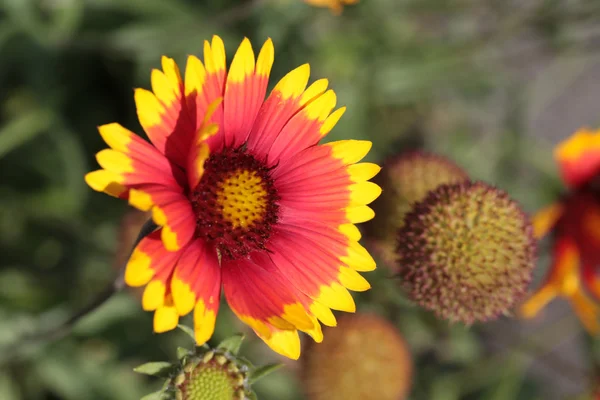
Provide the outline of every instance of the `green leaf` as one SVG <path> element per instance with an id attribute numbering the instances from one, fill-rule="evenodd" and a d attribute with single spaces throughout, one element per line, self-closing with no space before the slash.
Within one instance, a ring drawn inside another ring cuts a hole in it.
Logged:
<path id="1" fill-rule="evenodd" d="M 191 337 L 195 344 L 195 337 L 193 329 L 185 325 L 179 324 L 178 327 L 180 329 L 184 332 L 190 337 Z"/>
<path id="2" fill-rule="evenodd" d="M 251 385 L 253 384 L 267 375 L 277 370 L 283 366 L 284 365 L 279 363 L 277 364 L 270 364 L 260 367 L 259 367 L 252 371 L 249 378 L 249 382 Z"/>
<path id="3" fill-rule="evenodd" d="M 237 356 L 236 359 L 237 363 L 242 365 L 246 367 L 250 370 L 254 369 L 255 368 L 252 362 L 246 358 L 245 357 Z"/>
<path id="4" fill-rule="evenodd" d="M 13 119 L 0 130 L 0 158 L 29 141 L 34 139 L 37 136 L 47 131 L 50 127 L 54 120 L 54 116 L 50 111 L 44 110 L 33 110 Z"/>
<path id="5" fill-rule="evenodd" d="M 75 334 L 94 336 L 108 327 L 118 324 L 139 312 L 139 305 L 133 301 L 132 297 L 124 293 L 115 295 L 105 304 L 93 312 L 85 316 L 77 325 L 74 330 Z"/>
<path id="6" fill-rule="evenodd" d="M 0 398 L 7 400 L 18 400 L 20 397 L 17 385 L 7 374 L 0 374 Z"/>
<path id="7" fill-rule="evenodd" d="M 190 350 L 183 347 L 178 347 L 177 350 L 177 356 L 178 360 L 181 360 L 186 356 L 191 354 Z"/>
<path id="8" fill-rule="evenodd" d="M 139 400 L 162 400 L 163 398 L 163 393 L 165 393 L 161 390 L 154 392 L 144 396 Z"/>
<path id="9" fill-rule="evenodd" d="M 251 400 L 258 400 L 256 393 L 254 391 L 250 391 L 250 392 L 246 394 L 248 399 Z"/>
<path id="10" fill-rule="evenodd" d="M 227 351 L 233 354 L 233 355 L 237 355 L 240 349 L 242 342 L 244 339 L 244 334 L 237 334 L 224 340 L 217 346 L 218 349 L 222 349 Z"/>
<path id="11" fill-rule="evenodd" d="M 150 362 L 141 365 L 133 369 L 135 372 L 147 375 L 155 376 L 160 377 L 167 377 L 173 373 L 176 369 L 176 367 L 170 363 L 166 362 Z"/>

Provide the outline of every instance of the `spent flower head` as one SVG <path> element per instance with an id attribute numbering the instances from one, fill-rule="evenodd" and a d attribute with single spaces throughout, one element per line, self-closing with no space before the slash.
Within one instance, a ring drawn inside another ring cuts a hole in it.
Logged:
<path id="1" fill-rule="evenodd" d="M 490 320 L 506 312 L 522 298 L 530 281 L 536 258 L 536 245 L 531 224 L 519 205 L 504 192 L 481 182 L 463 182 L 458 184 L 442 185 L 432 191 L 407 214 L 404 226 L 398 231 L 397 258 L 401 284 L 412 299 L 441 318 L 468 323 Z"/>
<path id="2" fill-rule="evenodd" d="M 373 204 L 377 216 L 365 226 L 372 250 L 378 254 L 387 265 L 393 267 L 395 263 L 396 231 L 402 226 L 406 213 L 410 211 L 413 205 L 423 199 L 428 192 L 443 184 L 450 184 L 468 180 L 468 175 L 463 169 L 450 160 L 440 155 L 419 151 L 410 151 L 394 157 L 385 162 L 383 170 L 376 179 L 383 189 L 383 193 Z"/>
<path id="3" fill-rule="evenodd" d="M 336 329 L 328 329 L 327 336 L 323 343 L 309 346 L 304 357 L 301 371 L 303 385 L 309 400 L 401 400 L 407 397 L 411 387 L 413 366 L 412 357 L 405 341 L 396 328 L 388 321 L 376 315 L 359 313 L 354 315 L 345 315 L 340 318 Z"/>

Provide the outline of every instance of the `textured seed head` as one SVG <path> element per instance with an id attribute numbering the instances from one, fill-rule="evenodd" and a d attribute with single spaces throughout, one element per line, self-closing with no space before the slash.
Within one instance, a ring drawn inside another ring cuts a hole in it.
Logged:
<path id="1" fill-rule="evenodd" d="M 354 314 L 340 317 L 336 328 L 327 328 L 324 341 L 320 344 L 311 343 L 305 351 L 302 367 L 302 379 L 308 400 L 404 400 L 408 394 L 412 380 L 412 358 L 404 340 L 394 326 L 380 317 L 368 314 Z"/>
<path id="2" fill-rule="evenodd" d="M 532 225 L 517 203 L 504 192 L 481 182 L 464 182 L 442 186 L 430 192 L 406 215 L 404 224 L 397 232 L 397 266 L 402 285 L 412 299 L 441 318 L 470 324 L 476 321 L 486 321 L 505 313 L 522 298 L 530 281 L 536 257 L 536 243 L 533 237 Z"/>
<path id="3" fill-rule="evenodd" d="M 386 162 L 380 174 L 375 178 L 383 189 L 383 193 L 372 205 L 376 212 L 376 216 L 366 227 L 368 239 L 371 243 L 372 249 L 382 260 L 386 265 L 394 265 L 395 237 L 396 230 L 402 226 L 406 213 L 411 209 L 413 204 L 422 200 L 428 192 L 436 188 L 440 185 L 461 182 L 468 180 L 468 175 L 464 170 L 449 160 L 439 155 L 416 151 L 405 153 Z"/>

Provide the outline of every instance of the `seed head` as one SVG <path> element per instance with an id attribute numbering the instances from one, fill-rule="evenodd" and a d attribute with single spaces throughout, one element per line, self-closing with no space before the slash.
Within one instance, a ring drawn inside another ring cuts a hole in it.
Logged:
<path id="1" fill-rule="evenodd" d="M 354 314 L 341 317 L 336 328 L 328 330 L 324 340 L 321 344 L 311 344 L 305 352 L 302 368 L 302 378 L 308 399 L 313 400 L 400 400 L 405 399 L 409 392 L 412 380 L 412 359 L 404 339 L 392 324 L 378 316 L 369 314 Z"/>
<path id="2" fill-rule="evenodd" d="M 534 239 L 532 225 L 517 203 L 504 192 L 481 182 L 463 182 L 449 185 L 442 185 L 432 191 L 406 215 L 404 226 L 398 231 L 397 242 L 398 271 L 402 280 L 401 284 L 412 299 L 441 318 L 470 324 L 476 321 L 486 321 L 505 313 L 522 298 L 530 281 L 536 257 L 536 243 Z"/>
<path id="3" fill-rule="evenodd" d="M 365 227 L 367 236 L 373 251 L 389 266 L 394 266 L 395 236 L 397 229 L 403 225 L 405 214 L 411 210 L 413 204 L 422 200 L 430 190 L 436 189 L 439 185 L 466 181 L 469 177 L 464 170 L 448 159 L 438 155 L 417 151 L 405 153 L 386 162 L 380 174 L 375 178 L 383 189 L 382 194 L 373 204 L 377 216 Z"/>

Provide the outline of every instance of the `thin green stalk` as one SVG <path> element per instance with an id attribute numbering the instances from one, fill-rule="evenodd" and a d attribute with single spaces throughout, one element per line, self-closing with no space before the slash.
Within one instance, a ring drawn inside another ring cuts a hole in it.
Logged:
<path id="1" fill-rule="evenodd" d="M 69 334 L 78 322 L 83 318 L 99 308 L 125 287 L 124 276 L 125 264 L 120 268 L 118 276 L 99 293 L 87 304 L 60 323 L 48 328 L 44 328 L 32 333 L 22 336 L 18 342 L 5 346 L 0 349 L 0 366 L 4 365 L 9 362 L 22 355 L 25 350 L 54 341 L 64 337 Z M 134 249 L 143 238 L 156 229 L 156 226 L 151 219 L 144 224 L 140 231 L 133 247 Z M 39 321 L 47 320 L 47 315 L 43 314 L 38 317 Z"/>

